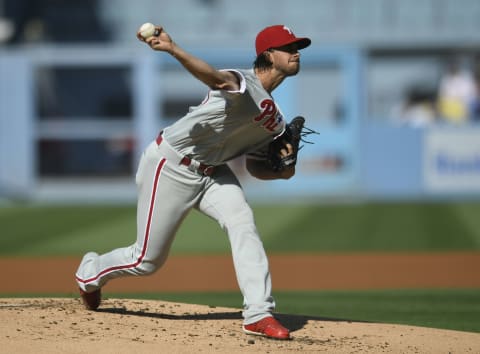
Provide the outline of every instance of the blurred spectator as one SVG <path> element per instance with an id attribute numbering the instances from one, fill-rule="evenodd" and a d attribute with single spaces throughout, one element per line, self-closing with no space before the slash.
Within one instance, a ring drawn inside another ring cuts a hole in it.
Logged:
<path id="1" fill-rule="evenodd" d="M 472 121 L 479 122 L 480 122 L 480 56 L 479 56 L 475 58 L 474 69 L 474 77 L 476 88 L 476 98 L 472 105 L 472 110 L 471 108 L 472 114 Z"/>
<path id="2" fill-rule="evenodd" d="M 449 64 L 447 70 L 441 78 L 438 91 L 438 98 L 437 107 L 440 117 L 451 123 L 463 123 L 470 119 L 473 115 L 473 109 L 478 99 L 478 92 L 474 77 L 472 72 L 461 67 L 460 63 L 456 60 L 452 60 Z"/>
<path id="3" fill-rule="evenodd" d="M 428 89 L 420 87 L 414 87 L 409 89 L 406 95 L 405 102 L 399 107 L 395 108 L 393 112 L 393 116 L 396 121 L 402 124 L 409 125 L 415 127 L 424 127 L 432 124 L 436 121 L 435 98 L 435 94 Z"/>
<path id="4" fill-rule="evenodd" d="M 107 40 L 108 36 L 97 16 L 97 0 L 92 0 L 4 0 L 4 15 L 11 29 L 10 37 L 6 40 L 8 44 L 15 44 L 27 42 L 101 42 Z"/>

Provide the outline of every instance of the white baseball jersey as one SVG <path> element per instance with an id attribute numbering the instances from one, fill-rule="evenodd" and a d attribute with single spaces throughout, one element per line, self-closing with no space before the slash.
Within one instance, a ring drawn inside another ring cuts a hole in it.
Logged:
<path id="1" fill-rule="evenodd" d="M 112 279 L 129 275 L 145 275 L 153 273 L 163 265 L 166 260 L 176 232 L 189 211 L 193 208 L 217 221 L 227 234 L 231 245 L 234 266 L 239 286 L 244 298 L 244 324 L 251 324 L 271 315 L 275 305 L 271 292 L 271 282 L 268 261 L 255 224 L 253 213 L 246 200 L 240 183 L 226 162 L 240 155 L 247 154 L 254 158 L 262 158 L 270 141 L 284 131 L 286 125 L 283 116 L 270 95 L 262 86 L 253 70 L 230 70 L 240 77 L 240 87 L 239 91 L 211 90 L 202 104 L 191 108 L 186 115 L 165 129 L 160 139 L 153 141 L 145 150 L 140 161 L 136 176 L 138 191 L 137 220 L 137 238 L 135 243 L 127 247 L 116 249 L 101 255 L 90 251 L 84 256 L 76 273 L 76 280 L 81 290 L 89 292 L 99 289 Z M 212 174 L 204 174 L 181 163 L 186 156 L 200 163 L 216 166 Z"/>
<path id="2" fill-rule="evenodd" d="M 228 70 L 235 73 L 240 79 L 240 89 L 237 91 L 211 90 L 201 104 L 191 108 L 185 116 L 164 130 L 164 136 L 173 148 L 182 154 L 209 165 L 219 165 L 244 154 L 254 153 L 263 148 L 285 129 L 285 120 L 280 110 L 269 93 L 264 88 L 253 70 Z"/>

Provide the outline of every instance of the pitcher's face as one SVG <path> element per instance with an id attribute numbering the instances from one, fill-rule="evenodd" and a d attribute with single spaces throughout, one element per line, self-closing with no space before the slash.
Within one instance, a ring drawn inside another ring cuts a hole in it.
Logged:
<path id="1" fill-rule="evenodd" d="M 297 43 L 293 43 L 284 46 L 270 49 L 269 51 L 271 55 L 270 58 L 272 62 L 274 67 L 285 74 L 285 76 L 291 76 L 295 75 L 299 72 L 300 68 L 300 55 Z"/>

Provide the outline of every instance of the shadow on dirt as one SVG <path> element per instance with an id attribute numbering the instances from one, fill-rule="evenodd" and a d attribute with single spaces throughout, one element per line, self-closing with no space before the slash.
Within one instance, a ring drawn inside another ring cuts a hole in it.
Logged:
<path id="1" fill-rule="evenodd" d="M 242 318 L 241 311 L 223 312 L 201 313 L 197 313 L 173 314 L 167 314 L 154 312 L 150 312 L 141 310 L 137 311 L 128 310 L 124 308 L 100 308 L 95 311 L 97 312 L 108 313 L 126 315 L 144 317 L 155 318 L 159 319 L 180 320 L 225 320 L 240 319 Z"/>
<path id="2" fill-rule="evenodd" d="M 96 312 L 106 313 L 153 318 L 161 319 L 176 320 L 242 320 L 242 315 L 241 311 L 223 312 L 199 313 L 167 314 L 147 311 L 143 310 L 135 311 L 124 308 L 100 308 Z M 345 322 L 368 322 L 366 321 L 355 321 L 344 319 L 321 317 L 275 313 L 274 316 L 286 327 L 292 331 L 296 331 L 302 329 L 306 325 L 308 321 L 322 321 Z"/>
<path id="3" fill-rule="evenodd" d="M 302 329 L 309 321 L 330 322 L 345 322 L 349 323 L 354 322 L 363 323 L 367 323 L 367 321 L 352 320 L 346 319 L 333 318 L 317 316 L 298 315 L 288 314 L 275 314 L 275 316 L 284 326 L 288 328 L 292 331 L 296 331 Z"/>

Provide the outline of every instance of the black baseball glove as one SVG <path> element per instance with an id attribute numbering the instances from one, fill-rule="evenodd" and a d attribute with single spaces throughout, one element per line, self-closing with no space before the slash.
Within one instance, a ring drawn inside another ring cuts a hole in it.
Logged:
<path id="1" fill-rule="evenodd" d="M 285 130 L 281 135 L 275 138 L 269 145 L 267 156 L 267 162 L 271 169 L 276 172 L 282 171 L 286 168 L 295 165 L 297 161 L 298 153 L 301 147 L 299 146 L 303 136 L 313 133 L 318 133 L 308 128 L 304 127 L 305 120 L 302 116 L 297 116 L 289 123 L 287 123 Z M 291 154 L 288 154 L 282 157 L 281 150 L 286 149 L 286 144 L 291 144 L 292 150 Z"/>

